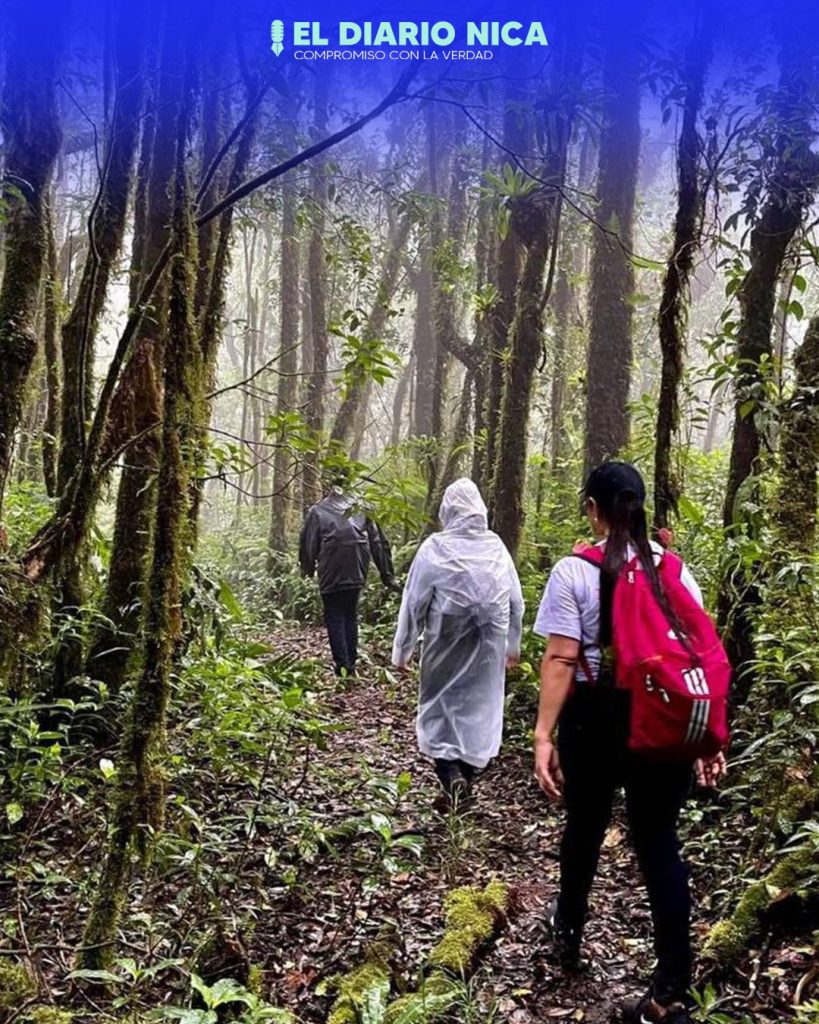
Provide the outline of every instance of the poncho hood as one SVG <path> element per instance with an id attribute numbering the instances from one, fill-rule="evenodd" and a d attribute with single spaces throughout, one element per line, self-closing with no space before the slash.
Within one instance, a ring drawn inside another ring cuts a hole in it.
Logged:
<path id="1" fill-rule="evenodd" d="M 488 519 L 487 508 L 475 483 L 467 478 L 461 478 L 448 486 L 444 493 L 439 512 L 440 521 L 445 531 L 472 530 L 484 530 L 488 528 Z"/>

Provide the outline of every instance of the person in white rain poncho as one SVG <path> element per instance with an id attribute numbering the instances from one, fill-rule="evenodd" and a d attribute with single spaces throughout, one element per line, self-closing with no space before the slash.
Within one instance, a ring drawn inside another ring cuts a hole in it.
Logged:
<path id="1" fill-rule="evenodd" d="M 420 751 L 433 758 L 442 788 L 452 801 L 468 793 L 475 769 L 482 769 L 500 750 L 503 722 L 505 668 L 519 659 L 523 602 L 520 584 L 513 561 L 500 538 L 487 528 L 487 509 L 474 482 L 462 478 L 447 487 L 438 513 L 443 530 L 430 536 L 420 547 L 411 566 L 403 595 L 392 658 L 395 667 L 407 669 L 419 638 L 423 634 L 417 731 Z"/>

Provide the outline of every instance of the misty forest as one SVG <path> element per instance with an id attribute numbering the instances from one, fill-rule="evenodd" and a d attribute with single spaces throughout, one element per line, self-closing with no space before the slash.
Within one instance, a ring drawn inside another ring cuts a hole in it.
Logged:
<path id="1" fill-rule="evenodd" d="M 619 805 L 606 834 L 585 940 L 586 972 L 567 975 L 550 955 L 542 924 L 556 887 L 563 811 L 538 788 L 531 755 L 544 641 L 531 627 L 551 567 L 589 532 L 579 498 L 587 470 L 612 457 L 633 462 L 647 482 L 650 525 L 694 572 L 733 665 L 729 772 L 718 790 L 695 788 L 679 827 L 691 878 L 696 968 L 691 1019 L 709 1024 L 819 1023 L 819 580 L 816 575 L 819 435 L 819 54 L 808 25 L 745 13 L 721 22 L 713 10 L 628 15 L 621 5 L 553 13 L 548 45 L 500 49 L 484 62 L 304 61 L 270 55 L 269 11 L 240 17 L 232 5 L 185 20 L 184 5 L 62 5 L 46 15 L 32 2 L 6 5 L 2 15 L 0 289 L 0 1019 L 6 1024 L 95 1024 L 145 1021 L 339 1023 L 606 1021 L 652 970 L 651 917 Z M 420 543 L 435 530 L 444 489 L 463 476 L 477 483 L 496 531 L 517 565 L 526 606 L 520 662 L 507 670 L 504 741 L 467 805 L 442 808 L 431 764 L 416 745 L 417 671 L 393 668 L 390 652 L 406 573 Z M 305 513 L 336 487 L 381 530 L 396 572 L 385 584 L 372 567 L 361 597 L 357 672 L 334 673 L 317 582 L 298 561 Z"/>

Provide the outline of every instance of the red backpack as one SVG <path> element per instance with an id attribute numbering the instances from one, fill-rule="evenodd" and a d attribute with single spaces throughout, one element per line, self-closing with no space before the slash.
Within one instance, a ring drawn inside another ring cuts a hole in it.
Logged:
<path id="1" fill-rule="evenodd" d="M 625 564 L 615 584 L 612 600 L 612 640 L 615 668 L 615 685 L 631 693 L 629 748 L 635 752 L 658 759 L 687 760 L 713 756 L 728 746 L 727 706 L 732 670 L 714 624 L 681 581 L 683 561 L 671 552 L 663 552 L 658 568 L 662 589 L 688 641 L 682 644 L 658 603 L 647 576 L 636 556 Z M 574 550 L 575 555 L 601 569 L 605 555 L 605 548 L 580 543 Z"/>

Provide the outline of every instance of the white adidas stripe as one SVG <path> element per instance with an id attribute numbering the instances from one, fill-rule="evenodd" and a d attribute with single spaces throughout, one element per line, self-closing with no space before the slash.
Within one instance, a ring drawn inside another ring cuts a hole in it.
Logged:
<path id="1" fill-rule="evenodd" d="M 692 709 L 685 741 L 687 743 L 694 744 L 701 741 L 705 735 L 710 715 L 710 701 L 706 700 L 703 700 L 694 702 Z"/>

